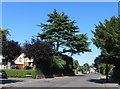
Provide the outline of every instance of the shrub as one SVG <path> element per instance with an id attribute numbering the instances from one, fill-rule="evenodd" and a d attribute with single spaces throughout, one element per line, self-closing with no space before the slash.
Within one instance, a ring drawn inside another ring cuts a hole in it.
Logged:
<path id="1" fill-rule="evenodd" d="M 66 63 L 62 58 L 58 56 L 54 56 L 53 59 L 53 66 L 56 68 L 60 69 L 64 69 L 64 68 L 66 64 Z"/>
<path id="2" fill-rule="evenodd" d="M 5 72 L 6 72 L 8 77 L 14 77 L 21 78 L 25 78 L 27 74 L 31 74 L 33 76 L 31 77 L 35 79 L 36 77 L 36 71 L 34 70 L 24 70 L 10 69 L 6 69 Z"/>
<path id="3" fill-rule="evenodd" d="M 30 70 L 32 68 L 29 66 L 25 66 L 24 69 L 26 70 Z"/>

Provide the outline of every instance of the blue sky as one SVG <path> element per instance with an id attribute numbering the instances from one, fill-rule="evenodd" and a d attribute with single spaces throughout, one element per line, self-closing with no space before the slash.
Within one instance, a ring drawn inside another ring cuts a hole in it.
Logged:
<path id="1" fill-rule="evenodd" d="M 26 41 L 25 40 L 31 41 L 29 40 L 39 32 L 40 34 L 41 32 L 41 31 L 40 27 L 36 26 L 40 23 L 45 23 L 47 19 L 48 19 L 47 14 L 52 13 L 55 8 L 59 13 L 63 12 L 70 17 L 71 20 L 75 20 L 77 22 L 76 24 L 80 29 L 80 33 L 87 33 L 87 37 L 89 38 L 89 42 L 93 36 L 91 32 L 91 30 L 95 30 L 95 25 L 98 25 L 99 21 L 104 22 L 104 19 L 110 19 L 110 17 L 114 16 L 118 16 L 118 3 L 116 2 L 55 2 L 15 2 L 3 2 L 2 5 L 2 28 L 8 28 L 10 32 L 11 36 L 7 37 L 10 39 L 17 41 L 21 44 L 22 44 Z M 95 57 L 96 57 L 100 54 L 100 50 L 98 49 L 91 43 L 90 47 L 92 50 L 92 52 L 86 53 L 79 56 L 77 55 L 73 56 L 73 58 L 78 60 L 80 64 L 81 65 L 87 62 L 87 63 L 92 64 L 94 61 Z"/>

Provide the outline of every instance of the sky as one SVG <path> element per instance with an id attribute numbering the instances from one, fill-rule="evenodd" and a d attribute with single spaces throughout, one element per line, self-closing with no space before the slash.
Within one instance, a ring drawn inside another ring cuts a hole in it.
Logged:
<path id="1" fill-rule="evenodd" d="M 78 33 L 82 34 L 87 33 L 87 38 L 88 36 L 90 42 L 91 42 L 90 47 L 92 51 L 93 52 L 88 52 L 80 55 L 76 55 L 72 56 L 74 59 L 78 60 L 80 65 L 84 65 L 82 64 L 87 63 L 91 64 L 94 63 L 94 59 L 100 54 L 100 50 L 98 49 L 92 44 L 91 39 L 92 37 L 93 39 L 93 33 L 92 35 L 91 30 L 95 31 L 95 25 L 98 25 L 99 21 L 104 22 L 105 19 L 109 19 L 108 20 L 113 16 L 118 16 L 118 2 L 2 2 L 2 11 L 0 11 L 2 14 L 2 28 L 8 28 L 10 33 L 10 36 L 8 36 L 8 39 L 18 41 L 22 46 L 25 41 L 25 40 L 30 41 L 33 35 L 34 36 L 38 34 L 36 33 L 42 33 L 41 28 L 37 26 L 38 24 L 42 23 L 46 23 L 47 18 L 48 20 L 47 14 L 52 13 L 55 8 L 59 13 L 63 12 L 67 15 L 68 15 L 71 20 L 75 20 L 76 22 L 75 26 L 76 25 L 80 28 L 79 30 L 80 32 Z"/>

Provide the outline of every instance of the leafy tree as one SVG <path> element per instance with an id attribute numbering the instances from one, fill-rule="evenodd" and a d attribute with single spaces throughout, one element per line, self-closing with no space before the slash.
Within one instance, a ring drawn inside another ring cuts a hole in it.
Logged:
<path id="1" fill-rule="evenodd" d="M 53 59 L 53 67 L 59 69 L 64 69 L 66 64 L 66 63 L 63 59 L 58 56 L 54 56 Z"/>
<path id="2" fill-rule="evenodd" d="M 78 69 L 79 67 L 79 65 L 78 60 L 74 60 L 73 58 L 73 67 L 74 69 Z"/>
<path id="3" fill-rule="evenodd" d="M 2 42 L 6 40 L 6 36 L 10 34 L 9 33 L 8 29 L 1 29 L 0 27 L 0 53 L 2 56 Z"/>
<path id="4" fill-rule="evenodd" d="M 4 43 L 1 45 L 3 45 L 2 48 L 2 54 L 5 58 L 4 63 L 8 63 L 7 66 L 8 64 L 8 69 L 12 68 L 11 67 L 11 63 L 14 63 L 14 58 L 20 54 L 21 50 L 21 48 L 19 44 L 17 44 L 19 43 L 12 40 L 11 41 L 7 40 L 2 42 Z"/>
<path id="5" fill-rule="evenodd" d="M 34 60 L 34 65 L 37 67 L 35 68 L 40 70 L 45 74 L 51 71 L 49 71 L 51 67 L 51 57 L 53 56 L 52 49 L 51 45 L 49 43 L 45 42 L 43 42 L 37 39 L 38 40 L 34 40 L 34 38 L 31 43 L 26 42 L 24 47 L 23 50 L 24 54 L 25 53 L 27 57 L 35 59 Z"/>
<path id="6" fill-rule="evenodd" d="M 85 71 L 89 71 L 90 66 L 88 65 L 90 64 L 87 63 L 83 64 L 83 67 Z"/>
<path id="7" fill-rule="evenodd" d="M 3 60 L 3 63 L 8 65 L 8 69 L 12 68 L 11 67 L 11 63 L 13 63 L 14 58 L 18 55 L 19 55 L 21 49 L 19 44 L 17 44 L 19 43 L 12 40 L 10 41 L 11 40 L 7 40 L 7 36 L 10 34 L 8 30 L 9 29 L 0 29 L 1 40 L 2 46 L 1 44 L 2 48 L 1 46 L 2 50 L 0 48 L 0 51 L 2 51 L 2 55 L 6 58 Z"/>
<path id="8" fill-rule="evenodd" d="M 116 75 L 114 75 L 118 78 L 115 78 L 120 83 L 120 72 L 117 71 L 118 70 L 120 69 L 120 50 L 119 52 L 120 48 L 120 40 L 119 42 L 120 38 L 120 18 L 114 17 L 113 16 L 110 20 L 106 20 L 106 18 L 104 22 L 105 23 L 99 22 L 98 26 L 95 27 L 95 31 L 92 31 L 93 35 L 94 33 L 94 38 L 92 40 L 95 45 L 99 48 L 101 49 L 101 61 L 104 63 L 110 64 L 114 64 L 115 65 L 115 69 L 116 71 L 114 71 Z"/>
<path id="9" fill-rule="evenodd" d="M 42 29 L 43 33 L 42 34 L 38 33 L 38 37 L 39 37 L 43 40 L 48 42 L 51 43 L 55 51 L 56 55 L 63 53 L 67 53 L 65 52 L 72 54 L 70 55 L 76 54 L 80 54 L 82 51 L 82 53 L 90 51 L 90 49 L 88 47 L 90 43 L 86 41 L 89 39 L 86 36 L 86 34 L 75 34 L 79 32 L 78 29 L 79 29 L 78 26 L 75 25 L 75 21 L 71 21 L 67 15 L 66 15 L 62 12 L 61 14 L 59 13 L 55 10 L 52 12 L 54 13 L 48 14 L 49 19 L 47 20 L 48 24 L 43 24 L 43 23 L 39 25 Z M 60 47 L 62 48 L 60 52 Z"/>
<path id="10" fill-rule="evenodd" d="M 2 38 L 2 40 L 6 40 L 6 36 L 10 34 L 8 30 L 9 29 L 1 29 L 0 27 L 0 34 Z"/>
<path id="11" fill-rule="evenodd" d="M 101 56 L 102 62 L 104 62 L 112 64 L 119 65 L 120 63 L 120 50 L 119 52 L 120 48 L 120 43 L 119 38 L 120 40 L 120 34 L 119 36 L 120 32 L 120 18 L 113 17 L 109 20 L 111 21 L 105 19 L 104 23 L 101 23 L 101 21 L 97 27 L 96 25 L 95 32 L 93 30 L 92 33 L 94 34 L 94 38 L 92 40 L 95 45 L 99 48 L 101 49 Z"/>
<path id="12" fill-rule="evenodd" d="M 53 56 L 52 61 L 52 70 L 53 74 L 58 74 L 56 75 L 61 74 L 63 74 L 63 70 L 65 69 L 66 65 L 66 61 L 65 61 L 59 56 Z"/>
<path id="13" fill-rule="evenodd" d="M 62 55 L 62 59 L 66 62 L 66 65 L 64 71 L 65 71 L 65 75 L 73 75 L 74 74 L 73 71 L 73 67 L 74 69 L 73 64 L 73 58 L 69 56 L 65 55 Z"/>

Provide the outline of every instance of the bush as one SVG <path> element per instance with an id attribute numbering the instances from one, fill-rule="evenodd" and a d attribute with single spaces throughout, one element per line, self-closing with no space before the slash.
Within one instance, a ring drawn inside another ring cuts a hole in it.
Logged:
<path id="1" fill-rule="evenodd" d="M 6 72 L 8 77 L 14 77 L 21 78 L 25 78 L 27 74 L 31 74 L 33 79 L 37 78 L 36 77 L 36 71 L 34 70 L 24 70 L 10 69 L 6 69 L 5 72 Z"/>
<path id="2" fill-rule="evenodd" d="M 66 64 L 66 63 L 62 58 L 58 56 L 54 56 L 53 59 L 53 67 L 60 69 L 64 69 L 64 68 Z"/>
<path id="3" fill-rule="evenodd" d="M 24 69 L 26 70 L 30 70 L 32 68 L 29 66 L 25 66 Z"/>

